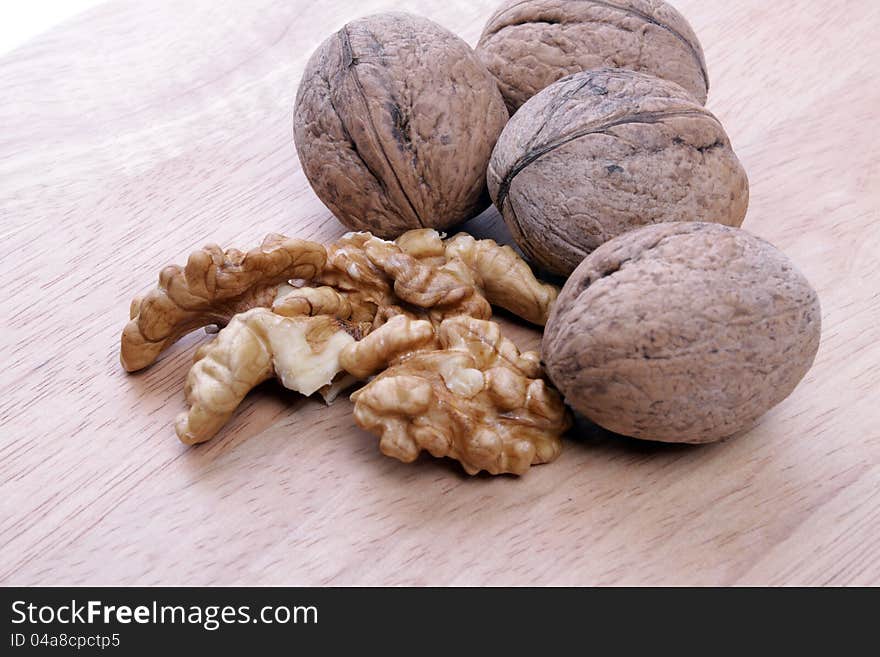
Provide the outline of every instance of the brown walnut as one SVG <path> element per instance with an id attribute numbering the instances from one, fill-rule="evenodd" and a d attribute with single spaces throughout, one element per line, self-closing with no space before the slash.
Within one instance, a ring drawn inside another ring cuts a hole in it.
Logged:
<path id="1" fill-rule="evenodd" d="M 223 327 L 237 314 L 252 308 L 271 306 L 276 298 L 278 287 L 289 279 L 313 277 L 324 268 L 327 258 L 325 247 L 317 243 L 270 233 L 259 247 L 246 252 L 235 249 L 224 250 L 213 244 L 191 253 L 185 266 L 169 265 L 160 272 L 158 285 L 146 294 L 133 299 L 130 308 L 130 320 L 124 329 L 121 339 L 120 359 L 126 371 L 133 372 L 151 365 L 162 352 L 184 335 L 198 328 L 212 325 Z"/>
<path id="2" fill-rule="evenodd" d="M 509 116 L 494 79 L 464 41 L 430 20 L 403 13 L 384 13 L 352 21 L 325 41 L 309 59 L 295 102 L 294 137 L 302 168 L 315 192 L 345 226 L 355 230 L 367 230 L 383 238 L 395 238 L 407 230 L 421 227 L 448 228 L 469 218 L 486 208 L 485 173 L 491 150 Z"/>
<path id="3" fill-rule="evenodd" d="M 678 85 L 652 76 L 620 69 L 577 73 L 555 83 L 531 99 L 509 122 L 495 146 L 487 174 L 490 193 L 522 251 L 530 260 L 555 273 L 568 275 L 587 254 L 609 239 L 643 225 L 671 221 L 711 221 L 733 226 L 741 226 L 748 204 L 748 179 L 720 122 Z"/>
<path id="4" fill-rule="evenodd" d="M 570 416 L 558 393 L 544 381 L 537 352 L 520 352 L 495 322 L 459 315 L 442 321 L 436 328 L 436 340 L 430 322 L 396 318 L 397 327 L 381 327 L 361 341 L 345 346 L 340 357 L 341 367 L 368 365 L 368 370 L 359 371 L 357 376 L 388 367 L 352 396 L 356 424 L 380 436 L 381 452 L 405 462 L 412 462 L 423 449 L 438 457 L 448 456 L 459 461 L 470 475 L 478 472 L 523 474 L 533 465 L 550 462 L 560 455 L 562 434 L 570 427 Z"/>
<path id="5" fill-rule="evenodd" d="M 706 104 L 709 83 L 703 51 L 695 34 L 683 16 L 670 5 L 660 0 L 506 0 L 488 21 L 476 49 L 480 58 L 497 80 L 511 115 L 532 96 L 562 77 L 577 72 L 602 68 L 622 68 L 648 73 L 679 84 L 694 96 L 699 103 Z"/>
<path id="6" fill-rule="evenodd" d="M 174 427 L 181 441 L 188 445 L 208 441 L 225 424 L 251 389 L 274 375 L 289 389 L 308 395 L 332 385 L 340 370 L 339 355 L 343 348 L 360 336 L 356 328 L 345 322 L 326 315 L 283 317 L 265 308 L 255 308 L 235 315 L 214 340 L 200 347 L 186 381 L 185 396 L 191 408 L 178 416 Z"/>
<path id="7" fill-rule="evenodd" d="M 670 442 L 701 443 L 715 441 L 750 427 L 761 415 L 787 397 L 810 368 L 819 345 L 821 317 L 817 293 L 787 257 L 770 244 L 739 229 L 708 223 L 686 222 L 647 226 L 609 241 L 586 258 L 566 283 L 551 313 L 541 347 L 547 373 L 571 406 L 610 431 L 638 438 Z"/>

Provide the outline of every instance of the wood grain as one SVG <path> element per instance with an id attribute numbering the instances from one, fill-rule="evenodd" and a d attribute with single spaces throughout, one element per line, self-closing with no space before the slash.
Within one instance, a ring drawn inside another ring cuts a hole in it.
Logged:
<path id="1" fill-rule="evenodd" d="M 195 449 L 178 444 L 170 423 L 183 406 L 182 387 L 194 346 L 206 336 L 194 333 L 141 375 L 125 375 L 118 362 L 118 340 L 132 295 L 153 285 L 159 269 L 206 242 L 247 247 L 272 230 L 314 239 L 333 239 L 343 230 L 314 196 L 302 175 L 291 141 L 291 103 L 305 59 L 321 39 L 354 16 L 390 8 L 417 9 L 474 42 L 494 3 L 453 0 L 419 2 L 264 0 L 253 2 L 120 1 L 102 5 L 0 59 L 0 282 L 2 286 L 0 400 L 0 583 L 26 584 L 880 584 L 880 148 L 880 82 L 874 69 L 880 5 L 872 0 L 677 2 L 705 45 L 712 85 L 709 106 L 723 122 L 751 178 L 752 202 L 745 226 L 785 250 L 817 287 L 823 303 L 824 338 L 814 367 L 792 396 L 740 438 L 706 447 L 666 446 L 615 438 L 589 426 L 578 426 L 559 460 L 519 478 L 466 477 L 455 463 L 424 458 L 410 466 L 382 457 L 373 437 L 355 428 L 345 399 L 328 409 L 269 384 L 252 395 L 219 438 Z M 480 234 L 499 234 L 498 215 L 489 210 L 470 227 Z M 518 326 L 513 334 L 523 348 L 538 344 L 537 333 Z"/>

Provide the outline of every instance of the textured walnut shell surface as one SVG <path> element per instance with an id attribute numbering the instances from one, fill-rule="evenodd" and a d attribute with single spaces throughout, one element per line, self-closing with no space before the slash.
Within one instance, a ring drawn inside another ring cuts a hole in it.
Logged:
<path id="1" fill-rule="evenodd" d="M 720 122 L 677 84 L 632 71 L 604 69 L 575 74 L 557 82 L 528 101 L 510 120 L 494 148 L 487 175 L 489 190 L 520 248 L 532 261 L 555 273 L 569 275 L 587 254 L 611 238 L 643 225 L 671 221 L 710 221 L 739 227 L 748 207 L 748 179 Z"/>
<path id="2" fill-rule="evenodd" d="M 764 413 L 787 397 L 810 368 L 819 345 L 821 317 L 818 295 L 790 260 L 772 245 L 742 230 L 714 224 L 687 222 L 644 227 L 610 241 L 586 258 L 566 283 L 551 314 L 542 343 L 542 355 L 548 375 L 572 407 L 606 429 L 632 437 L 669 442 L 704 443 L 718 440 L 750 427 Z"/>
<path id="3" fill-rule="evenodd" d="M 477 54 L 497 80 L 511 115 L 532 96 L 562 77 L 577 72 L 607 67 L 629 69 L 647 73 L 678 83 L 702 104 L 706 102 L 709 84 L 703 50 L 693 30 L 683 16 L 670 5 L 659 0 L 627 0 L 607 1 L 585 0 L 508 0 L 489 18 L 477 47 Z"/>
<path id="4" fill-rule="evenodd" d="M 302 168 L 316 193 L 344 225 L 355 230 L 367 230 L 386 239 L 396 237 L 408 229 L 427 227 L 445 229 L 474 216 L 489 204 L 485 194 L 485 171 L 491 151 L 509 115 L 494 79 L 463 40 L 430 20 L 402 13 L 384 13 L 352 21 L 325 41 L 310 58 L 295 100 L 294 137 Z"/>

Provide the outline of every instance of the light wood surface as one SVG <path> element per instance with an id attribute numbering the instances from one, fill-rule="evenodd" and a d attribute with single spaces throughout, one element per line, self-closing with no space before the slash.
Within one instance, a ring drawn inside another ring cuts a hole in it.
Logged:
<path id="1" fill-rule="evenodd" d="M 194 348 L 206 335 L 193 333 L 143 374 L 125 375 L 118 362 L 118 340 L 132 296 L 154 284 L 159 269 L 208 241 L 248 248 L 270 231 L 324 240 L 344 232 L 310 190 L 300 170 L 291 139 L 292 100 L 305 60 L 319 41 L 353 17 L 392 7 L 421 12 L 474 42 L 494 3 L 454 0 L 380 2 L 375 0 L 123 1 L 98 6 L 0 59 L 0 284 L 4 294 L 0 316 L 0 583 L 22 584 L 880 584 L 880 81 L 876 69 L 880 4 L 872 0 L 677 2 L 704 44 L 712 83 L 709 106 L 724 123 L 751 179 L 751 205 L 745 226 L 787 252 L 821 293 L 824 334 L 815 366 L 791 396 L 742 437 L 707 447 L 666 446 L 621 439 L 581 425 L 556 462 L 516 477 L 467 477 L 456 463 L 424 458 L 409 466 L 381 456 L 374 437 L 355 428 L 345 399 L 329 408 L 269 384 L 252 394 L 218 439 L 189 449 L 175 438 L 171 421 L 184 407 L 182 385 Z M 470 228 L 480 235 L 501 233 L 497 214 L 490 209 Z M 538 345 L 538 333 L 518 326 L 511 333 L 523 348 Z"/>

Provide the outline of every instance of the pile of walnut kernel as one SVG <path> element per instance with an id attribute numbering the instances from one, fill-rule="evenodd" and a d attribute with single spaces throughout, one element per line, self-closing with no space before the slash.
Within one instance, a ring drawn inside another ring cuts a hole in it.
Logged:
<path id="1" fill-rule="evenodd" d="M 208 246 L 191 254 L 185 267 L 169 266 L 160 273 L 158 287 L 133 301 L 121 342 L 121 362 L 128 372 L 150 366 L 163 351 L 183 335 L 201 327 L 220 327 L 215 338 L 198 349 L 184 388 L 189 411 L 178 416 L 175 428 L 180 439 L 190 445 L 214 437 L 251 389 L 274 375 L 287 388 L 308 395 L 319 392 L 328 403 L 359 380 L 368 382 L 351 396 L 356 424 L 379 435 L 381 452 L 409 463 L 422 451 L 459 460 L 468 473 L 524 473 L 531 465 L 552 461 L 561 452 L 561 436 L 570 425 L 570 417 L 558 393 L 545 381 L 537 352 L 520 352 L 492 320 L 492 304 L 543 326 L 559 290 L 536 279 L 527 264 L 509 247 L 461 233 L 445 241 L 434 229 L 417 229 L 388 242 L 365 232 L 349 233 L 330 245 L 269 234 L 260 247 L 247 252 Z"/>

